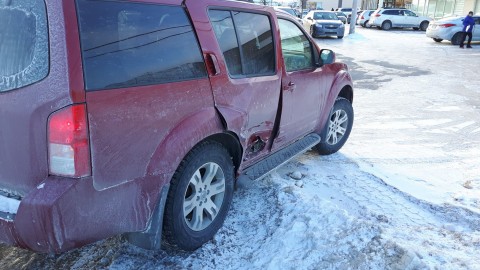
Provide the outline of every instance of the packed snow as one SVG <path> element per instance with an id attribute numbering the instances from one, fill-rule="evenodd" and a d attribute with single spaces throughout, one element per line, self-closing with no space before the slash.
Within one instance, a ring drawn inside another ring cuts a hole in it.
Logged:
<path id="1" fill-rule="evenodd" d="M 480 44 L 474 44 L 473 49 L 461 49 L 446 42 L 436 43 L 426 37 L 424 32 L 409 30 L 382 31 L 357 27 L 356 33 L 339 40 L 334 38 L 316 39 L 321 48 L 329 48 L 337 52 L 337 60 L 348 63 L 355 83 L 354 107 L 355 111 L 354 127 L 349 140 L 341 151 L 331 156 L 320 156 L 313 150 L 293 160 L 261 180 L 240 182 L 237 188 L 231 210 L 223 227 L 212 240 L 196 251 L 189 253 L 166 251 L 146 251 L 128 244 L 120 235 L 61 255 L 42 255 L 15 248 L 0 246 L 0 268 L 11 269 L 91 269 L 95 268 L 122 269 L 480 269 L 480 120 Z"/>

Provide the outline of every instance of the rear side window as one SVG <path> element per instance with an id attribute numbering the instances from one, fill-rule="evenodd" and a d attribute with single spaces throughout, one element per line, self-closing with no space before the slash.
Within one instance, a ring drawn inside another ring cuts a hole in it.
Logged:
<path id="1" fill-rule="evenodd" d="M 178 6 L 170 6 L 147 4 L 106 1 L 77 0 L 77 9 L 80 31 L 85 84 L 87 90 L 130 87 L 165 83 L 189 80 L 206 77 L 207 75 L 201 52 L 191 24 L 183 8 Z"/>
<path id="2" fill-rule="evenodd" d="M 386 10 L 382 13 L 385 15 L 399 15 L 399 11 L 397 10 Z"/>
<path id="3" fill-rule="evenodd" d="M 250 77 L 274 74 L 275 70 L 275 58 L 273 38 L 270 21 L 268 16 L 261 14 L 234 11 L 216 10 L 210 10 L 209 15 L 218 42 L 224 56 L 229 74 L 235 76 L 240 75 Z"/>
<path id="4" fill-rule="evenodd" d="M 46 77 L 49 71 L 49 60 L 48 37 L 47 21 L 45 3 L 41 0 L 11 0 L 9 1 L 0 1 L 0 92 L 8 91 L 32 84 L 41 80 Z"/>

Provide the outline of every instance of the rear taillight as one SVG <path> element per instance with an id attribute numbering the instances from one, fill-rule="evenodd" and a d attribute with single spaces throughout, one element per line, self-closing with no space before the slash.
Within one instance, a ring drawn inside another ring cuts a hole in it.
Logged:
<path id="1" fill-rule="evenodd" d="M 447 28 L 450 27 L 455 26 L 455 24 L 449 23 L 445 24 L 439 24 L 438 26 L 443 28 Z"/>
<path id="2" fill-rule="evenodd" d="M 49 166 L 50 174 L 73 177 L 83 177 L 91 174 L 91 169 L 89 145 L 87 118 L 85 104 L 74 105 L 69 106 L 54 113 L 49 117 L 48 127 L 49 161 Z"/>
<path id="3" fill-rule="evenodd" d="M 364 18 L 363 14 L 361 17 L 362 21 Z"/>
<path id="4" fill-rule="evenodd" d="M 378 14 L 373 14 L 374 17 L 380 17 L 382 15 L 380 14 L 376 13 Z"/>

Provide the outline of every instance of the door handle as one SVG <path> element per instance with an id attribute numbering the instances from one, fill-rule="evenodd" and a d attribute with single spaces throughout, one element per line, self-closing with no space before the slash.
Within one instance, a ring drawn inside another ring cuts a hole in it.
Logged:
<path id="1" fill-rule="evenodd" d="M 210 76 L 215 76 L 220 74 L 220 71 L 217 59 L 214 53 L 205 53 L 205 57 L 207 70 Z"/>

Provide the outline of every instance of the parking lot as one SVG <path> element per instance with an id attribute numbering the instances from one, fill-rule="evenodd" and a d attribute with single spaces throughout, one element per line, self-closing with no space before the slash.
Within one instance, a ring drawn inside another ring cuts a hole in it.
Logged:
<path id="1" fill-rule="evenodd" d="M 345 269 L 479 269 L 480 253 L 480 127 L 480 43 L 472 44 L 473 49 L 461 49 L 447 42 L 437 43 L 425 36 L 425 32 L 409 30 L 384 31 L 357 27 L 356 33 L 343 39 L 329 38 L 315 39 L 320 47 L 331 49 L 337 53 L 337 60 L 348 63 L 354 81 L 355 91 L 354 100 L 355 120 L 350 139 L 338 154 L 322 158 L 312 151 L 292 161 L 264 179 L 241 186 L 236 192 L 231 212 L 215 239 L 193 253 L 152 252 L 133 247 L 120 236 L 59 255 L 44 255 L 0 245 L 0 269 L 91 269 L 95 268 L 126 269 Z"/>

